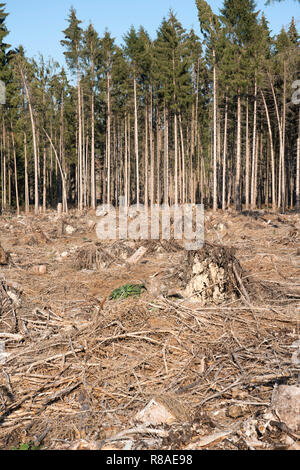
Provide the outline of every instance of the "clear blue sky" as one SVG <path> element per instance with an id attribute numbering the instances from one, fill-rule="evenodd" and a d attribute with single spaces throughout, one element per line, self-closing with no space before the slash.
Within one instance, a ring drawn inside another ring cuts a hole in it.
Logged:
<path id="1" fill-rule="evenodd" d="M 10 34 L 6 39 L 14 48 L 22 43 L 28 57 L 37 57 L 40 52 L 45 58 L 52 57 L 63 65 L 64 61 L 63 53 L 60 41 L 63 37 L 62 30 L 66 28 L 67 24 L 66 20 L 68 16 L 71 5 L 75 7 L 78 18 L 83 21 L 83 28 L 87 27 L 90 20 L 101 37 L 107 27 L 119 45 L 122 41 L 122 37 L 129 29 L 132 24 L 137 28 L 142 24 L 153 38 L 163 18 L 168 15 L 170 7 L 175 12 L 178 18 L 186 29 L 193 27 L 199 35 L 199 25 L 195 0 L 52 0 L 48 1 L 38 0 L 11 0 L 6 3 L 6 12 L 10 13 L 7 19 L 7 24 Z M 291 17 L 295 17 L 297 29 L 300 30 L 300 4 L 292 0 L 286 0 L 281 3 L 275 3 L 269 6 L 265 6 L 265 0 L 257 0 L 257 9 L 264 11 L 273 34 L 277 34 L 282 26 L 286 26 L 290 23 Z M 208 0 L 214 12 L 218 13 L 223 4 L 223 0 Z"/>

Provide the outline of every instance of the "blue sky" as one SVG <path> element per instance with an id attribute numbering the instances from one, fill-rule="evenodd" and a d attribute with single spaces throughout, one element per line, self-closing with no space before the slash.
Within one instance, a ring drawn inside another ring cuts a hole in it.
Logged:
<path id="1" fill-rule="evenodd" d="M 199 34 L 199 25 L 195 0 L 52 0 L 44 2 L 40 0 L 11 0 L 6 2 L 6 12 L 10 13 L 7 19 L 7 26 L 10 31 L 7 41 L 15 48 L 21 43 L 25 48 L 28 57 L 38 57 L 39 52 L 43 54 L 45 58 L 52 57 L 63 65 L 64 59 L 60 41 L 63 37 L 62 31 L 67 25 L 66 21 L 71 5 L 75 7 L 78 18 L 82 20 L 84 29 L 91 21 L 100 36 L 108 29 L 119 45 L 122 41 L 122 37 L 129 29 L 132 24 L 136 27 L 143 25 L 152 38 L 155 34 L 163 17 L 167 15 L 170 8 L 175 12 L 178 18 L 186 29 L 193 27 Z M 273 34 L 277 34 L 283 26 L 288 26 L 293 15 L 297 23 L 297 28 L 300 29 L 300 12 L 299 3 L 293 0 L 286 0 L 281 3 L 275 3 L 269 6 L 265 6 L 265 0 L 257 0 L 257 9 L 264 11 Z M 209 2 L 214 12 L 218 13 L 223 4 L 223 0 L 211 0 Z"/>

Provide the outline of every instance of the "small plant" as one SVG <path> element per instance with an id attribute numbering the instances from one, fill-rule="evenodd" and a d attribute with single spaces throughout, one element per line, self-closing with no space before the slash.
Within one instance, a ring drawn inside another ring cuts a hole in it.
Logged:
<path id="1" fill-rule="evenodd" d="M 143 289 L 145 289 L 143 285 L 133 284 L 127 284 L 123 286 L 112 291 L 109 298 L 110 300 L 112 299 L 114 300 L 127 298 L 131 296 L 139 297 L 140 296 Z"/>
<path id="2" fill-rule="evenodd" d="M 19 450 L 23 451 L 30 450 L 40 450 L 40 446 L 35 446 L 32 441 L 28 443 L 20 443 L 18 448 L 14 446 L 10 449 L 13 450 Z"/>

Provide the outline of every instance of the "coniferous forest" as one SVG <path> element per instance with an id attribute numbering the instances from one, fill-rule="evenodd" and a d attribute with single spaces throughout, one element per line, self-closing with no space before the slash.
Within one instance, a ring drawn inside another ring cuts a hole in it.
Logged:
<path id="1" fill-rule="evenodd" d="M 225 0 L 219 15 L 215 14 L 205 0 L 197 0 L 199 31 L 185 30 L 171 9 L 158 27 L 156 37 L 151 39 L 143 26 L 124 31 L 123 43 L 120 47 L 108 31 L 101 38 L 91 23 L 85 30 L 73 7 L 69 12 L 61 42 L 66 61 L 66 67 L 40 56 L 38 60 L 27 57 L 23 47 L 11 49 L 6 21 L 9 7 L 0 3 L 0 78 L 6 86 L 6 103 L 1 105 L 1 211 L 10 210 L 40 213 L 62 202 L 64 211 L 73 206 L 81 210 L 104 203 L 117 204 L 120 196 L 125 196 L 126 204 L 161 204 L 203 203 L 214 210 L 234 207 L 237 211 L 261 208 L 284 211 L 300 206 L 300 142 L 299 72 L 300 68 L 299 39 L 295 19 L 291 17 L 289 27 L 272 36 L 268 22 L 252 0 Z"/>

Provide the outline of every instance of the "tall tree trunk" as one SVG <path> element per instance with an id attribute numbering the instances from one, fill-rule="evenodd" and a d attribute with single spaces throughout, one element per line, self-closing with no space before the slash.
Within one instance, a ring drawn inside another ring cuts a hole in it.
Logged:
<path id="1" fill-rule="evenodd" d="M 20 213 L 19 201 L 18 188 L 18 183 L 17 168 L 16 155 L 16 151 L 15 140 L 13 130 L 12 132 L 12 141 L 13 151 L 14 167 L 15 185 L 15 192 L 17 211 L 17 215 L 21 214 Z M 12 124 L 11 127 L 12 129 Z"/>
<path id="2" fill-rule="evenodd" d="M 194 168 L 193 164 L 194 160 L 195 140 L 195 136 L 194 115 L 195 109 L 194 102 L 192 103 L 191 120 L 191 132 L 190 153 L 190 203 L 195 203 L 195 196 L 194 189 L 195 191 L 194 182 Z"/>
<path id="3" fill-rule="evenodd" d="M 256 133 L 257 111 L 257 82 L 255 77 L 254 101 L 253 123 L 253 131 L 252 152 L 252 164 L 251 185 L 251 209 L 254 209 L 256 204 L 255 192 L 254 188 L 255 180 L 255 166 L 256 144 Z"/>
<path id="4" fill-rule="evenodd" d="M 128 186 L 127 190 L 128 194 L 128 204 L 132 203 L 131 202 L 131 136 L 130 129 L 131 131 L 130 118 L 130 114 L 128 114 L 128 127 L 127 125 L 128 133 Z"/>
<path id="5" fill-rule="evenodd" d="M 154 193 L 155 189 L 154 172 L 155 170 L 154 165 L 155 167 L 154 158 L 155 158 L 154 151 L 154 147 L 153 126 L 153 90 L 151 85 L 150 94 L 150 104 L 149 123 L 149 127 L 150 149 L 150 176 L 151 180 L 150 185 L 150 197 L 151 207 L 154 203 Z"/>
<path id="6" fill-rule="evenodd" d="M 269 113 L 266 101 L 262 90 L 260 89 L 261 94 L 263 101 L 267 120 L 269 137 L 270 141 L 271 164 L 272 182 L 272 209 L 275 210 L 276 208 L 276 197 L 275 176 L 275 159 L 273 143 L 273 138 L 271 125 Z"/>
<path id="7" fill-rule="evenodd" d="M 249 144 L 249 100 L 247 95 L 246 106 L 246 161 L 245 166 L 246 164 L 245 173 L 245 206 L 246 210 L 249 210 L 249 206 L 250 190 L 249 186 L 250 168 Z"/>
<path id="8" fill-rule="evenodd" d="M 111 110 L 110 89 L 110 70 L 107 74 L 107 143 L 106 147 L 107 159 L 107 204 L 111 204 Z"/>
<path id="9" fill-rule="evenodd" d="M 282 199 L 283 195 L 283 190 L 282 192 L 283 187 L 284 175 L 284 156 L 283 141 L 282 124 L 279 115 L 279 110 L 274 88 L 271 78 L 270 74 L 268 73 L 269 80 L 272 92 L 276 113 L 279 132 L 280 150 L 279 174 L 278 177 L 279 182 L 278 187 L 278 207 L 279 209 L 282 205 L 283 201 Z"/>
<path id="10" fill-rule="evenodd" d="M 39 189 L 38 166 L 38 153 L 36 135 L 36 129 L 32 106 L 31 102 L 31 98 L 27 84 L 24 72 L 21 66 L 19 68 L 28 104 L 31 122 L 33 142 L 34 158 L 34 179 L 35 183 L 34 187 L 35 189 L 34 193 L 35 205 L 35 215 L 38 215 L 39 211 Z"/>
<path id="11" fill-rule="evenodd" d="M 79 68 L 79 64 L 77 61 L 77 82 L 78 104 L 78 207 L 79 211 L 83 211 L 83 165 L 82 144 L 82 115 L 81 96 L 80 75 Z"/>
<path id="12" fill-rule="evenodd" d="M 226 177 L 227 157 L 227 138 L 228 118 L 228 98 L 226 94 L 225 99 L 225 112 L 224 133 L 223 154 L 223 165 L 222 186 L 222 210 L 225 211 L 226 205 L 225 197 L 226 195 Z"/>
<path id="13" fill-rule="evenodd" d="M 28 214 L 29 212 L 29 194 L 28 175 L 28 167 L 27 148 L 27 138 L 25 130 L 24 132 L 24 156 L 25 164 L 24 162 L 25 168 L 24 167 L 25 173 L 25 213 Z"/>
<path id="14" fill-rule="evenodd" d="M 144 203 L 147 208 L 148 206 L 148 157 L 149 159 L 148 152 L 148 106 L 146 103 L 145 110 L 145 145 L 144 166 Z"/>
<path id="15" fill-rule="evenodd" d="M 174 154 L 175 166 L 174 173 L 175 171 L 174 178 L 175 188 L 174 193 L 175 203 L 177 206 L 178 202 L 178 133 L 177 114 L 175 110 L 174 115 Z"/>
<path id="16" fill-rule="evenodd" d="M 169 125 L 168 118 L 168 111 L 166 105 L 166 103 L 164 103 L 164 203 L 168 205 L 169 195 L 169 183 L 168 179 L 169 167 L 169 146 L 168 129 Z"/>
<path id="17" fill-rule="evenodd" d="M 298 122 L 298 132 L 297 145 L 296 164 L 296 205 L 298 212 L 300 209 L 300 109 L 299 107 Z"/>
<path id="18" fill-rule="evenodd" d="M 48 134 L 44 128 L 44 132 L 49 141 L 52 148 L 54 152 L 56 160 L 57 163 L 60 171 L 62 181 L 63 191 L 63 208 L 65 208 L 65 212 L 67 213 L 68 212 L 67 199 L 67 194 L 66 177 L 65 173 L 63 171 L 60 160 L 57 153 L 56 149 L 51 138 Z M 76 174 L 78 174 L 78 171 L 76 171 Z"/>
<path id="19" fill-rule="evenodd" d="M 161 187 L 160 174 L 161 146 L 162 139 L 161 132 L 161 120 L 160 111 L 158 107 L 157 108 L 157 204 L 160 204 L 161 198 Z"/>
<path id="20" fill-rule="evenodd" d="M 91 103 L 91 208 L 95 210 L 96 208 L 96 191 L 95 158 L 95 107 L 94 84 L 94 60 L 92 54 L 91 67 L 92 80 Z"/>
<path id="21" fill-rule="evenodd" d="M 128 139 L 127 120 L 127 115 L 125 112 L 124 125 L 124 135 L 125 143 L 124 154 L 125 158 L 124 167 L 124 190 L 125 204 L 125 208 L 129 207 L 128 206 L 128 199 L 129 201 L 128 194 Z"/>
<path id="22" fill-rule="evenodd" d="M 255 209 L 257 204 L 257 189 L 258 169 L 258 159 L 259 147 L 258 149 L 259 143 L 259 135 L 260 134 L 256 133 L 256 138 L 255 153 L 253 174 L 252 191 L 252 202 L 251 206 L 254 210 Z"/>
<path id="23" fill-rule="evenodd" d="M 7 187 L 6 158 L 6 136 L 4 118 L 3 116 L 3 126 L 2 147 L 2 151 L 3 155 L 2 162 L 2 210 L 6 210 L 7 200 Z"/>
<path id="24" fill-rule="evenodd" d="M 241 163 L 241 100 L 240 87 L 238 90 L 237 114 L 237 143 L 236 158 L 235 193 L 235 207 L 236 211 L 240 212 L 241 210 L 241 194 L 240 185 Z"/>
<path id="25" fill-rule="evenodd" d="M 182 160 L 181 158 L 182 164 L 182 201 L 180 201 L 184 204 L 186 201 L 186 186 L 185 167 L 185 152 L 184 143 L 183 130 L 181 114 L 179 112 L 179 127 L 180 131 L 181 149 L 181 154 Z"/>
<path id="26" fill-rule="evenodd" d="M 83 198 L 83 208 L 86 208 L 87 204 L 87 175 L 86 154 L 86 150 L 85 129 L 85 114 L 84 105 L 83 90 L 81 87 L 81 109 L 82 123 L 81 127 L 82 131 L 82 176 Z"/>
<path id="27" fill-rule="evenodd" d="M 45 214 L 46 210 L 46 147 L 44 144 L 43 151 L 43 211 Z"/>
<path id="28" fill-rule="evenodd" d="M 138 123 L 137 102 L 137 86 L 135 74 L 134 72 L 134 79 L 133 77 L 134 87 L 134 136 L 135 146 L 136 168 L 136 202 L 139 207 L 140 199 L 140 192 L 139 171 L 139 155 L 138 134 Z"/>
<path id="29" fill-rule="evenodd" d="M 286 188 L 285 167 L 285 139 L 286 117 L 286 62 L 284 59 L 284 75 L 283 94 L 282 123 L 282 208 L 283 212 L 285 211 L 286 203 Z"/>
<path id="30" fill-rule="evenodd" d="M 64 95 L 62 91 L 61 102 L 60 125 L 60 154 L 60 161 L 62 169 L 62 171 L 65 175 L 66 170 L 65 159 L 65 153 L 64 132 Z M 65 204 L 64 197 L 62 197 L 63 207 L 63 212 L 67 212 L 67 208 L 65 206 Z M 51 154 L 52 156 L 52 146 L 50 146 Z M 51 138 L 52 140 L 52 135 Z"/>
<path id="31" fill-rule="evenodd" d="M 217 93 L 216 72 L 215 53 L 215 49 L 213 49 L 213 211 L 216 211 L 218 206 L 217 195 Z"/>

